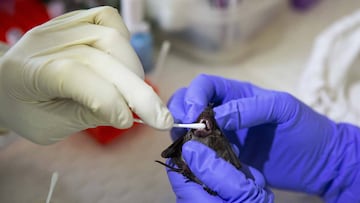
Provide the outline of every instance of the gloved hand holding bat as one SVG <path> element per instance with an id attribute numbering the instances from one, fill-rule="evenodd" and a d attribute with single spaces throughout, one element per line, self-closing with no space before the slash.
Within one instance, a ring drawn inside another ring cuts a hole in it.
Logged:
<path id="1" fill-rule="evenodd" d="M 176 121 L 185 123 L 194 122 L 198 116 L 209 103 L 214 103 L 215 118 L 219 126 L 230 141 L 238 147 L 240 161 L 259 170 L 264 176 L 267 183 L 272 187 L 318 195 L 328 202 L 360 202 L 360 197 L 356 194 L 360 184 L 360 131 L 358 127 L 345 123 L 336 123 L 324 116 L 317 113 L 288 93 L 268 90 L 255 86 L 249 83 L 207 75 L 200 75 L 193 80 L 189 87 L 178 90 L 171 98 L 168 105 Z M 184 145 L 182 154 L 192 170 L 205 182 L 209 179 L 208 186 L 217 193 L 223 194 L 223 190 L 232 191 L 220 198 L 226 202 L 231 202 L 243 192 L 243 188 L 239 186 L 243 184 L 244 179 L 234 178 L 242 175 L 221 175 L 221 170 L 228 171 L 229 167 L 221 161 L 217 160 L 208 152 L 204 155 L 204 149 L 197 145 L 189 144 L 188 146 Z M 178 198 L 195 198 L 188 188 L 194 186 L 184 183 L 185 180 L 179 177 L 175 178 L 169 173 L 170 181 Z M 250 194 L 255 191 L 263 195 L 262 184 L 254 184 L 252 188 L 245 187 Z M 171 136 L 175 139 L 185 132 L 174 129 Z M 231 183 L 225 188 L 217 187 L 225 182 Z M 215 175 L 208 171 L 217 171 Z M 208 174 L 214 175 L 213 180 Z M 199 157 L 209 157 L 203 160 Z M 206 165 L 211 169 L 206 169 Z"/>

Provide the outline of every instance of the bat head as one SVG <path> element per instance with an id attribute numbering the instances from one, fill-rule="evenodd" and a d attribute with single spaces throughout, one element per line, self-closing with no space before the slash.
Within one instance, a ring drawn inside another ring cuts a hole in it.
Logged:
<path id="1" fill-rule="evenodd" d="M 214 131 L 217 127 L 216 121 L 214 117 L 214 113 L 213 109 L 211 105 L 210 105 L 201 113 L 196 122 L 205 124 L 205 128 L 201 129 L 197 129 L 193 130 L 193 135 L 197 137 L 206 137 L 214 132 Z"/>

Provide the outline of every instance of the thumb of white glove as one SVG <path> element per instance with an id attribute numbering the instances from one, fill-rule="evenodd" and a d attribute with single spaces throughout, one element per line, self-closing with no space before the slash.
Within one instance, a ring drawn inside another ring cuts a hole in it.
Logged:
<path id="1" fill-rule="evenodd" d="M 173 119 L 170 113 L 150 86 L 143 81 L 144 73 L 141 65 L 129 42 L 129 35 L 117 10 L 110 7 L 100 7 L 92 9 L 72 12 L 58 17 L 29 31 L 0 59 L 0 124 L 37 143 L 44 144 L 49 144 L 63 139 L 67 136 L 84 129 L 100 125 L 109 125 L 119 128 L 129 128 L 133 122 L 132 111 L 148 124 L 153 127 L 160 129 L 170 129 L 173 123 Z"/>

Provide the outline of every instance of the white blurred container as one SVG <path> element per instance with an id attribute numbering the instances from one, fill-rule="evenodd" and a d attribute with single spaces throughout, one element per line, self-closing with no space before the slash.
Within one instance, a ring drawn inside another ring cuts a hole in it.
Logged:
<path id="1" fill-rule="evenodd" d="M 217 64 L 222 63 L 237 61 L 252 48 L 248 42 L 271 21 L 275 15 L 283 7 L 284 0 L 187 0 L 147 0 L 147 12 L 151 20 L 155 22 L 156 34 L 159 38 L 169 40 L 174 48 L 191 56 L 199 60 Z M 222 5 L 218 2 L 227 2 L 227 5 Z"/>

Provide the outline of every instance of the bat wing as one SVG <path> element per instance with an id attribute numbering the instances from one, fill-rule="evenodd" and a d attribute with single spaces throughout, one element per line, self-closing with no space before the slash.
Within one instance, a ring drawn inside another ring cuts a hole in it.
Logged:
<path id="1" fill-rule="evenodd" d="M 161 157 L 166 158 L 172 158 L 180 155 L 181 153 L 182 145 L 184 144 L 185 136 L 181 136 L 167 148 L 161 153 Z"/>
<path id="2" fill-rule="evenodd" d="M 164 158 L 168 158 L 181 157 L 182 148 L 183 144 L 192 138 L 193 134 L 193 133 L 190 129 L 185 135 L 180 137 L 175 141 L 167 148 L 161 153 L 161 156 Z"/>

